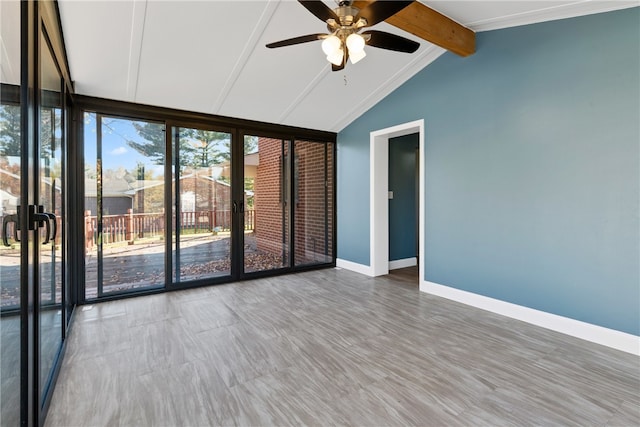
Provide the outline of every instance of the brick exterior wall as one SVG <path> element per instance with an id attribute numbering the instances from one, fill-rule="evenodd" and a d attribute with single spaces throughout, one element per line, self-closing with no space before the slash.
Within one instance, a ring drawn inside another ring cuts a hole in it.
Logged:
<path id="1" fill-rule="evenodd" d="M 285 211 L 283 228 L 283 209 L 281 188 L 282 184 L 282 166 L 283 144 L 281 139 L 260 138 L 258 140 L 259 162 L 254 183 L 255 233 L 258 250 L 279 256 L 283 254 L 283 249 L 288 253 L 288 216 Z M 283 248 L 283 236 L 286 243 Z M 285 157 L 288 152 L 284 151 Z"/>
<path id="2" fill-rule="evenodd" d="M 330 262 L 332 258 L 331 248 L 332 234 L 332 187 L 331 176 L 333 159 L 331 147 L 324 144 L 301 141 L 295 141 L 295 164 L 294 179 L 296 184 L 294 193 L 295 243 L 294 263 L 299 265 Z M 327 169 L 325 177 L 325 157 L 327 161 Z M 327 204 L 325 212 L 325 193 Z M 327 233 L 325 239 L 325 229 Z"/>
<path id="3" fill-rule="evenodd" d="M 294 204 L 295 222 L 295 243 L 296 251 L 294 257 L 296 265 L 330 262 L 332 258 L 331 245 L 332 240 L 333 184 L 333 150 L 331 145 L 301 141 L 295 141 L 295 169 L 291 174 L 290 180 L 294 180 L 296 184 L 291 199 Z M 260 138 L 258 142 L 259 160 L 254 187 L 255 193 L 256 225 L 255 232 L 258 249 L 276 255 L 282 255 L 283 228 L 282 181 L 282 141 L 278 139 Z M 327 159 L 327 211 L 325 216 L 325 155 Z M 286 241 L 289 241 L 288 231 L 288 216 L 285 212 L 284 224 Z M 328 227 L 327 240 L 325 243 L 325 222 Z M 327 253 L 325 257 L 325 245 Z"/>

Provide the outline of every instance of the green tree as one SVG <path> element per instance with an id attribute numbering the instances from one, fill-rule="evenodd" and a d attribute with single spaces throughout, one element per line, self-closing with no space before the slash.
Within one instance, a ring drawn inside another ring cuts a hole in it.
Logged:
<path id="1" fill-rule="evenodd" d="M 20 156 L 21 148 L 20 123 L 20 107 L 12 105 L 0 105 L 0 156 Z"/>
<path id="2" fill-rule="evenodd" d="M 195 168 L 208 167 L 230 161 L 231 153 L 231 135 L 224 132 L 185 128 L 181 128 L 178 136 L 180 143 L 179 152 L 181 169 L 187 167 Z M 143 138 L 143 142 L 127 140 L 128 145 L 157 164 L 163 164 L 165 160 L 165 134 L 164 127 L 155 123 L 133 122 L 132 124 L 139 136 Z M 244 141 L 244 154 L 256 152 L 258 138 L 253 136 L 245 136 Z"/>
<path id="3" fill-rule="evenodd" d="M 132 124 L 139 136 L 145 140 L 141 142 L 138 142 L 127 139 L 126 141 L 128 145 L 146 157 L 150 158 L 155 164 L 162 165 L 165 161 L 165 133 L 164 126 L 158 123 L 132 122 Z"/>
<path id="4" fill-rule="evenodd" d="M 208 167 L 229 161 L 231 156 L 230 153 L 230 147 L 231 141 L 230 134 L 222 132 L 182 128 L 180 134 L 180 164 L 184 166 L 197 167 Z"/>
<path id="5" fill-rule="evenodd" d="M 56 151 L 61 149 L 61 141 L 62 111 L 58 108 L 43 107 L 40 111 L 40 157 L 45 160 L 51 157 Z"/>
<path id="6" fill-rule="evenodd" d="M 248 135 L 244 137 L 244 155 L 251 154 L 257 151 L 258 147 L 258 137 L 256 136 L 250 136 Z"/>
<path id="7" fill-rule="evenodd" d="M 0 156 L 6 157 L 11 156 L 19 157 L 21 153 L 21 110 L 19 106 L 13 105 L 0 105 Z M 61 109 L 42 108 L 40 115 L 41 120 L 40 125 L 40 154 L 41 158 L 45 158 L 50 157 L 55 148 L 60 148 L 61 113 Z"/>
<path id="8" fill-rule="evenodd" d="M 207 167 L 219 163 L 229 157 L 219 142 L 229 139 L 229 135 L 225 133 L 193 129 L 181 128 L 179 133 L 180 145 L 180 167 Z M 132 124 L 138 135 L 144 140 L 140 142 L 127 140 L 128 145 L 146 157 L 150 158 L 155 164 L 164 164 L 166 147 L 164 126 L 155 123 L 133 122 Z"/>

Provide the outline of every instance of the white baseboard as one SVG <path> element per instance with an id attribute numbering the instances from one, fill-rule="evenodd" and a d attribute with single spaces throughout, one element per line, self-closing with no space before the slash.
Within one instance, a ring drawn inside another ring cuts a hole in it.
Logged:
<path id="1" fill-rule="evenodd" d="M 423 281 L 420 287 L 421 291 L 452 300 L 478 308 L 519 320 L 542 327 L 629 353 L 640 356 L 640 337 L 638 336 L 549 313 L 484 296 L 427 281 Z"/>
<path id="2" fill-rule="evenodd" d="M 337 258 L 336 261 L 336 267 L 342 268 L 362 274 L 372 277 L 374 276 L 372 268 L 370 266 L 364 265 L 349 261 Z"/>
<path id="3" fill-rule="evenodd" d="M 412 257 L 410 258 L 401 259 L 399 260 L 389 261 L 389 270 L 399 269 L 403 268 L 410 267 L 417 265 L 417 259 L 416 257 Z"/>

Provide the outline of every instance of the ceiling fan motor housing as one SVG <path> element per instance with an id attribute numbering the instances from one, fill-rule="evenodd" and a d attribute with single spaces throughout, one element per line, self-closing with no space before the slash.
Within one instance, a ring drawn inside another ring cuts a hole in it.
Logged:
<path id="1" fill-rule="evenodd" d="M 359 9 L 350 5 L 351 4 L 345 5 L 341 3 L 340 7 L 333 10 L 340 19 L 340 23 L 336 23 L 340 26 L 351 26 L 354 22 L 354 18 L 358 15 Z"/>

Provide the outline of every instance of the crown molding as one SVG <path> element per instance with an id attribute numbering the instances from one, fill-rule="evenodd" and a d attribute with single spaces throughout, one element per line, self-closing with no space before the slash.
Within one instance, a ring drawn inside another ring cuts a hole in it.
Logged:
<path id="1" fill-rule="evenodd" d="M 640 6 L 640 0 L 610 0 L 600 1 L 582 0 L 572 3 L 549 7 L 532 11 L 467 23 L 465 25 L 477 32 L 494 30 L 575 17 L 612 11 Z M 434 61 L 446 51 L 434 45 L 430 45 L 413 61 L 392 76 L 353 108 L 338 121 L 328 129 L 336 133 L 341 131 L 416 74 Z"/>
<path id="2" fill-rule="evenodd" d="M 640 1 L 636 0 L 616 0 L 600 1 L 582 0 L 567 4 L 548 7 L 532 11 L 498 17 L 467 23 L 467 26 L 477 32 L 488 31 L 544 22 L 601 13 L 640 6 Z"/>

